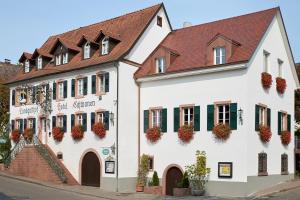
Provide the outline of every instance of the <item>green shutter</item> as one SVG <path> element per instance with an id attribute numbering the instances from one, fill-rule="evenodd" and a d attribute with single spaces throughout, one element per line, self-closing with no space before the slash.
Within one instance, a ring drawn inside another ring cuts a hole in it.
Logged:
<path id="1" fill-rule="evenodd" d="M 167 132 L 167 109 L 165 108 L 166 109 L 162 109 L 162 127 L 161 128 L 162 132 Z"/>
<path id="2" fill-rule="evenodd" d="M 64 98 L 67 98 L 67 91 L 68 85 L 67 87 L 68 83 L 66 79 L 63 83 L 63 94 Z"/>
<path id="3" fill-rule="evenodd" d="M 71 82 L 71 96 L 74 97 L 75 97 L 75 79 L 72 79 Z"/>
<path id="4" fill-rule="evenodd" d="M 91 112 L 91 128 L 92 130 L 94 123 L 95 125 L 95 112 Z"/>
<path id="5" fill-rule="evenodd" d="M 291 116 L 289 113 L 287 116 L 287 128 L 290 133 L 291 130 Z"/>
<path id="6" fill-rule="evenodd" d="M 213 129 L 214 125 L 214 106 L 212 103 L 211 105 L 207 105 L 207 130 L 210 131 Z"/>
<path id="7" fill-rule="evenodd" d="M 23 126 L 23 130 L 27 129 L 27 119 L 24 119 L 23 122 L 24 123 Z"/>
<path id="8" fill-rule="evenodd" d="M 255 131 L 259 131 L 259 125 L 260 127 L 259 120 L 259 112 L 260 106 L 259 105 L 255 105 Z"/>
<path id="9" fill-rule="evenodd" d="M 104 79 L 105 77 L 105 92 L 109 92 L 109 73 L 105 73 L 104 77 L 105 75 Z"/>
<path id="10" fill-rule="evenodd" d="M 109 130 L 109 111 L 105 111 L 104 114 L 104 125 L 106 130 Z"/>
<path id="11" fill-rule="evenodd" d="M 56 116 L 52 116 L 52 130 L 55 126 L 56 128 Z"/>
<path id="12" fill-rule="evenodd" d="M 92 83 L 91 86 L 92 84 L 92 94 L 96 94 L 96 75 L 92 75 L 92 81 L 91 79 Z"/>
<path id="13" fill-rule="evenodd" d="M 237 103 L 231 103 L 230 106 L 230 126 L 231 130 L 237 130 Z"/>
<path id="14" fill-rule="evenodd" d="M 200 131 L 200 106 L 194 106 L 194 131 Z"/>
<path id="15" fill-rule="evenodd" d="M 146 132 L 149 127 L 149 110 L 144 110 L 144 133 L 146 133 Z"/>
<path id="16" fill-rule="evenodd" d="M 15 105 L 15 90 L 12 90 L 12 105 Z"/>
<path id="17" fill-rule="evenodd" d="M 281 135 L 282 129 L 281 125 L 282 123 L 282 113 L 280 112 L 278 112 L 278 135 Z"/>
<path id="18" fill-rule="evenodd" d="M 267 108 L 267 126 L 271 128 L 271 109 L 269 108 Z"/>
<path id="19" fill-rule="evenodd" d="M 24 120 L 22 119 L 20 119 L 20 132 L 23 133 L 24 127 Z"/>
<path id="20" fill-rule="evenodd" d="M 36 134 L 36 118 L 34 118 L 32 119 L 33 123 L 33 134 Z"/>
<path id="21" fill-rule="evenodd" d="M 11 130 L 13 131 L 15 128 L 15 120 L 11 120 Z"/>
<path id="22" fill-rule="evenodd" d="M 174 132 L 177 132 L 180 126 L 180 111 L 179 107 L 175 107 L 174 110 Z"/>
<path id="23" fill-rule="evenodd" d="M 87 131 L 87 113 L 84 113 L 82 114 L 83 118 L 83 126 L 82 124 L 84 131 Z"/>
<path id="24" fill-rule="evenodd" d="M 67 132 L 67 115 L 63 115 L 63 131 L 66 132 Z"/>
<path id="25" fill-rule="evenodd" d="M 53 98 L 55 101 L 56 97 L 56 82 L 53 82 Z"/>
<path id="26" fill-rule="evenodd" d="M 73 114 L 71 114 L 71 130 L 75 125 L 75 115 Z"/>
<path id="27" fill-rule="evenodd" d="M 83 79 L 83 83 L 84 91 L 83 90 L 84 95 L 87 95 L 88 91 L 87 83 L 88 79 L 88 77 L 84 77 Z"/>
<path id="28" fill-rule="evenodd" d="M 50 100 L 49 96 L 50 98 L 49 93 L 49 84 L 47 84 L 46 87 L 46 92 L 45 90 L 46 94 L 46 101 L 48 102 Z"/>

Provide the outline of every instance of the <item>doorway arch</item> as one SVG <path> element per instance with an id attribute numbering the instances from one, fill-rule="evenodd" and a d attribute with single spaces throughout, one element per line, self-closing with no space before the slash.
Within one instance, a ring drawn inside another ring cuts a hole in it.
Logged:
<path id="1" fill-rule="evenodd" d="M 163 182 L 164 189 L 163 187 L 164 192 L 162 192 L 166 195 L 174 196 L 173 195 L 173 187 L 174 189 L 177 185 L 179 181 L 180 182 L 183 176 L 183 172 L 180 166 L 176 165 L 169 165 L 171 166 L 167 167 L 164 173 L 164 184 Z"/>
<path id="2" fill-rule="evenodd" d="M 82 159 L 81 166 L 81 185 L 97 187 L 100 187 L 100 176 L 101 168 L 100 161 L 97 154 L 92 151 L 87 151 L 89 152 L 85 153 Z"/>

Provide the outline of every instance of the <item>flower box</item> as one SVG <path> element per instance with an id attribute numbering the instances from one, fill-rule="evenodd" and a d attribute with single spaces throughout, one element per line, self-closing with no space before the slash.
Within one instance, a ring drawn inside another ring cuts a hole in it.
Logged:
<path id="1" fill-rule="evenodd" d="M 29 142 L 32 142 L 33 136 L 33 129 L 31 128 L 26 128 L 24 131 L 23 135 L 25 140 Z"/>
<path id="2" fill-rule="evenodd" d="M 11 138 L 13 141 L 13 142 L 17 143 L 18 142 L 20 138 L 20 133 L 21 135 L 20 130 L 16 129 L 14 130 L 13 130 L 11 134 Z"/>
<path id="3" fill-rule="evenodd" d="M 272 134 L 270 128 L 267 126 L 260 126 L 259 131 L 259 135 L 262 142 L 265 143 L 269 142 L 272 136 Z"/>
<path id="4" fill-rule="evenodd" d="M 52 130 L 53 139 L 56 141 L 60 141 L 58 142 L 62 141 L 62 140 L 64 136 L 64 132 L 62 128 L 60 127 L 54 127 Z"/>
<path id="5" fill-rule="evenodd" d="M 188 196 L 191 194 L 191 189 L 189 188 L 173 188 L 173 196 L 177 197 Z"/>
<path id="6" fill-rule="evenodd" d="M 269 89 L 271 87 L 272 83 L 272 75 L 266 72 L 263 72 L 261 75 L 261 80 L 262 84 L 265 89 Z"/>
<path id="7" fill-rule="evenodd" d="M 278 77 L 276 79 L 276 88 L 278 92 L 278 93 L 283 94 L 285 91 L 287 85 L 286 84 L 286 80 L 282 78 Z"/>
<path id="8" fill-rule="evenodd" d="M 194 129 L 192 125 L 185 125 L 181 126 L 178 130 L 178 136 L 181 141 L 185 143 L 191 142 L 190 141 L 192 138 L 193 140 L 194 130 Z"/>
<path id="9" fill-rule="evenodd" d="M 158 127 L 152 127 L 154 128 L 149 128 L 146 132 L 146 138 L 152 143 L 154 143 L 158 141 L 161 137 L 161 129 Z"/>
<path id="10" fill-rule="evenodd" d="M 281 137 L 280 135 L 282 144 L 286 146 L 289 145 L 290 141 L 291 143 L 291 133 L 288 131 L 285 131 L 281 132 Z"/>
<path id="11" fill-rule="evenodd" d="M 105 137 L 106 135 L 106 130 L 104 124 L 100 122 L 96 123 L 95 123 L 92 128 L 92 130 L 95 134 L 96 135 L 100 137 L 98 138 L 102 138 L 101 139 Z"/>
<path id="12" fill-rule="evenodd" d="M 162 186 L 146 186 L 148 187 L 144 187 L 144 193 L 148 194 L 152 194 L 161 196 L 162 194 Z"/>
<path id="13" fill-rule="evenodd" d="M 76 140 L 81 140 L 84 136 L 84 130 L 83 126 L 79 125 L 75 126 L 74 126 L 71 131 L 73 139 Z"/>
<path id="14" fill-rule="evenodd" d="M 217 124 L 216 127 L 215 125 L 212 131 L 215 135 L 215 136 L 217 139 L 226 140 L 228 139 L 231 133 L 231 130 L 228 124 L 227 124 L 219 123 L 221 124 Z"/>

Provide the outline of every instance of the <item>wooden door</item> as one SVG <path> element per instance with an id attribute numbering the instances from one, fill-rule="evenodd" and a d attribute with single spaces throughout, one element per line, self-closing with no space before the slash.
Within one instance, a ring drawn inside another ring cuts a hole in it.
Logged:
<path id="1" fill-rule="evenodd" d="M 82 185 L 98 187 L 100 187 L 100 163 L 98 158 L 96 154 L 92 152 L 87 152 L 89 153 L 86 153 L 82 161 L 82 166 L 81 171 L 82 171 L 81 175 L 81 179 Z"/>
<path id="2" fill-rule="evenodd" d="M 181 171 L 181 170 L 176 167 L 171 167 L 168 171 L 166 177 L 166 195 L 170 195 L 173 196 L 173 188 L 176 187 L 178 182 L 180 182 L 183 176 L 182 172 Z"/>

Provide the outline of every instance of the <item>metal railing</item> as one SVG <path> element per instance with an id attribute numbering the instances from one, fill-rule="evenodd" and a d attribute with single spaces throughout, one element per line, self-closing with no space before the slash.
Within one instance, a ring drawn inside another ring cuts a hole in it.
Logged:
<path id="1" fill-rule="evenodd" d="M 7 168 L 16 157 L 17 154 L 22 151 L 24 147 L 27 143 L 23 136 L 21 135 L 20 134 L 20 138 L 18 142 L 16 143 L 14 147 L 11 151 L 7 156 L 7 157 L 3 159 L 4 166 Z"/>

